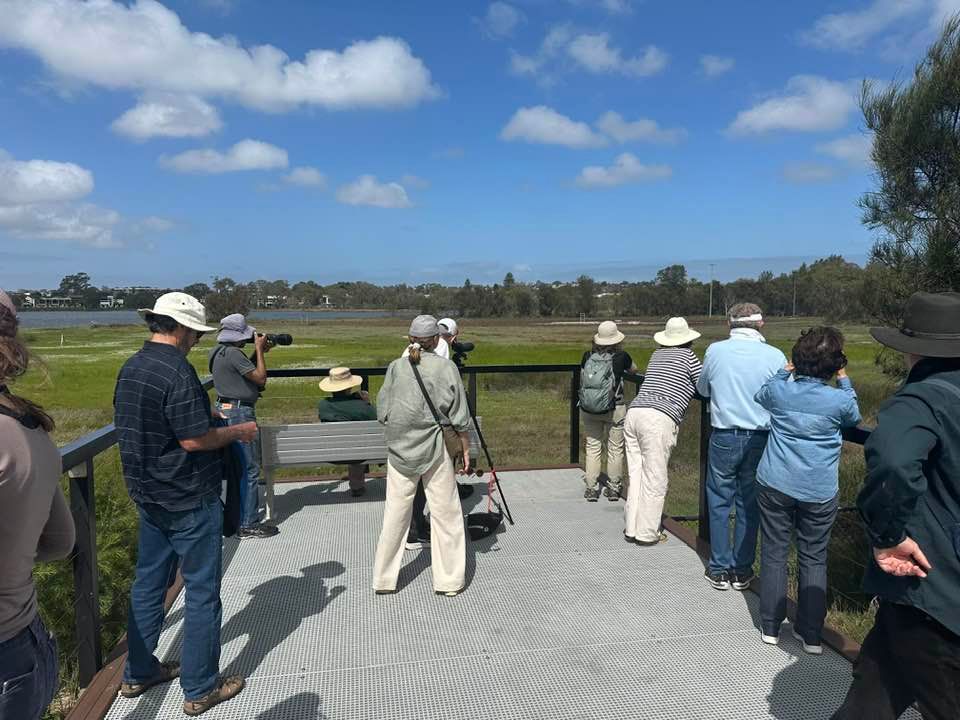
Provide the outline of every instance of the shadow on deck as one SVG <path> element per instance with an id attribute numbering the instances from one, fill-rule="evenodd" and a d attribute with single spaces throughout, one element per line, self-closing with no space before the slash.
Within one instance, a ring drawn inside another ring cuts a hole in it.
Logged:
<path id="1" fill-rule="evenodd" d="M 827 647 L 821 657 L 806 656 L 786 631 L 778 648 L 761 644 L 757 627 L 757 597 L 751 593 L 717 592 L 706 584 L 699 555 L 675 538 L 654 549 L 625 544 L 622 535 L 622 503 L 584 504 L 579 470 L 528 470 L 500 474 L 517 524 L 477 543 L 468 543 L 468 589 L 456 599 L 432 594 L 428 552 L 408 552 L 397 595 L 375 596 L 370 587 L 374 550 L 382 515 L 383 479 L 371 480 L 366 498 L 351 499 L 345 483 L 277 485 L 281 535 L 265 541 L 226 542 L 222 670 L 247 676 L 247 688 L 240 696 L 204 715 L 208 719 L 278 720 L 508 718 L 618 718 L 823 720 L 840 704 L 850 680 L 850 663 Z M 180 687 L 175 684 L 154 689 L 136 700 L 116 699 L 109 720 L 182 719 Z M 168 617 L 158 654 L 163 659 L 179 656 L 182 627 L 182 596 Z M 478 491 L 464 505 L 485 502 Z"/>

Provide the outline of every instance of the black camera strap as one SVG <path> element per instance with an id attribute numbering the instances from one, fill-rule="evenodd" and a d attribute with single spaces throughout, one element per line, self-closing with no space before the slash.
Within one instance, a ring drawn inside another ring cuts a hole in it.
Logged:
<path id="1" fill-rule="evenodd" d="M 411 368 L 426 402 L 433 416 L 435 421 L 442 429 L 443 427 L 439 414 L 427 390 L 417 367 L 412 358 L 408 358 Z"/>

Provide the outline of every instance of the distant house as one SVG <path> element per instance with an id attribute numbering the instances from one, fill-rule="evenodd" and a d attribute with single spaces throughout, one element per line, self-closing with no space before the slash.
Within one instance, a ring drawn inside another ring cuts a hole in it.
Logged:
<path id="1" fill-rule="evenodd" d="M 22 296 L 21 303 L 22 308 L 28 308 L 32 309 L 36 307 L 37 301 L 30 293 L 26 293 Z"/>
<path id="2" fill-rule="evenodd" d="M 99 301 L 99 307 L 102 309 L 122 309 L 124 306 L 124 299 L 116 297 L 112 295 L 108 295 L 107 297 Z"/>
<path id="3" fill-rule="evenodd" d="M 69 308 L 78 305 L 82 299 L 68 296 L 42 296 L 36 306 L 37 307 L 53 309 L 60 309 Z"/>

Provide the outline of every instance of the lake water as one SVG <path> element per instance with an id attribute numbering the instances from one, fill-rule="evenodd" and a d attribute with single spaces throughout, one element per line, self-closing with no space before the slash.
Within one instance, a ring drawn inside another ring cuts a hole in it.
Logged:
<path id="1" fill-rule="evenodd" d="M 21 328 L 60 328 L 96 325 L 121 325 L 142 324 L 142 320 L 136 311 L 129 310 L 79 311 L 39 311 L 24 311 L 19 314 Z M 250 319 L 254 323 L 273 320 L 292 321 L 317 321 L 347 319 L 392 317 L 393 313 L 386 311 L 319 311 L 309 312 L 289 310 L 265 310 L 251 313 Z"/>

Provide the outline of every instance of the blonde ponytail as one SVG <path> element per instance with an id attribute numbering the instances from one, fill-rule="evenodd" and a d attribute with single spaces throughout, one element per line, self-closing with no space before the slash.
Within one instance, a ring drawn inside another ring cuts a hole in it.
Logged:
<path id="1" fill-rule="evenodd" d="M 410 360 L 414 365 L 418 365 L 421 360 L 421 346 L 419 342 L 414 342 L 409 345 L 407 349 Z"/>

